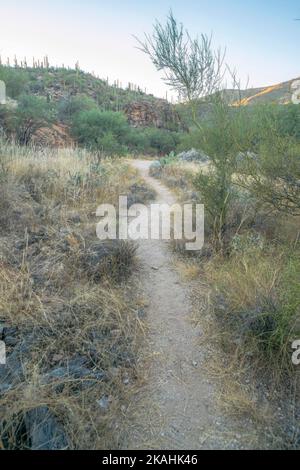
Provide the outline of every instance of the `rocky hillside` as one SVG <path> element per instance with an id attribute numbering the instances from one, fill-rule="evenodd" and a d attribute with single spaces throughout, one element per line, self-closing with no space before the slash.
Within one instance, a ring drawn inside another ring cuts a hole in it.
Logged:
<path id="1" fill-rule="evenodd" d="M 174 107 L 164 100 L 157 100 L 154 102 L 150 102 L 146 100 L 141 101 L 137 101 L 129 103 L 124 107 L 124 111 L 128 118 L 129 123 L 134 127 L 154 127 L 161 128 L 176 129 L 180 121 L 179 115 Z"/>
<path id="2" fill-rule="evenodd" d="M 128 121 L 136 127 L 158 127 L 164 129 L 174 129 L 179 123 L 179 118 L 173 106 L 165 100 L 157 98 L 143 91 L 136 85 L 129 83 L 125 89 L 118 80 L 111 84 L 108 79 L 101 79 L 92 74 L 84 72 L 78 69 L 73 69 L 46 67 L 25 68 L 17 67 L 0 66 L 0 79 L 6 83 L 7 95 L 12 98 L 17 98 L 20 92 L 46 97 L 49 101 L 60 102 L 67 100 L 71 97 L 80 95 L 93 99 L 102 110 L 123 111 L 128 115 Z"/>
<path id="3" fill-rule="evenodd" d="M 300 104 L 300 77 L 288 81 L 266 87 L 256 88 L 251 88 L 244 90 L 239 90 L 227 89 L 223 91 L 225 97 L 232 107 L 245 106 L 250 106 L 258 104 L 272 104 L 285 105 L 293 103 L 296 104 Z M 190 113 L 186 105 L 181 103 L 175 106 L 183 122 L 189 127 L 192 123 L 190 119 Z M 199 102 L 198 112 L 201 119 L 205 119 L 209 114 L 211 107 L 209 100 Z"/>
<path id="4" fill-rule="evenodd" d="M 49 103 L 53 103 L 57 113 L 57 118 L 53 126 L 43 126 L 35 136 L 35 140 L 42 145 L 48 145 L 56 147 L 71 146 L 75 143 L 71 132 L 72 118 L 78 111 L 78 97 L 80 102 L 87 103 L 87 109 L 95 102 L 99 110 L 116 112 L 121 111 L 127 116 L 128 123 L 135 128 L 156 128 L 163 132 L 168 131 L 186 131 L 192 125 L 188 108 L 185 104 L 173 105 L 165 100 L 154 97 L 131 83 L 125 88 L 118 80 L 113 84 L 92 74 L 83 72 L 77 66 L 75 69 L 57 68 L 39 64 L 32 67 L 0 65 L 0 80 L 6 83 L 7 103 L 13 103 L 15 107 L 23 94 L 46 98 Z M 300 78 L 267 87 L 249 89 L 238 92 L 234 90 L 225 90 L 224 93 L 230 104 L 234 107 L 265 103 L 275 103 L 279 104 L 300 103 Z M 209 114 L 210 106 L 208 101 L 200 101 L 199 106 L 199 117 L 204 120 Z"/>
<path id="5" fill-rule="evenodd" d="M 300 77 L 289 81 L 265 87 L 257 88 L 251 88 L 246 90 L 242 90 L 240 96 L 238 92 L 231 90 L 225 91 L 230 98 L 234 106 L 242 105 L 245 106 L 256 104 L 274 103 L 279 104 L 288 104 L 292 103 L 296 104 L 300 104 Z"/>

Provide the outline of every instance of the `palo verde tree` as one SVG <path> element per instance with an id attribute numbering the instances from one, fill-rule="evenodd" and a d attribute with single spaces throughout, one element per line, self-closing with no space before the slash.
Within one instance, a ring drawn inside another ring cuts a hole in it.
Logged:
<path id="1" fill-rule="evenodd" d="M 235 176 L 240 159 L 246 158 L 255 136 L 255 129 L 248 128 L 249 116 L 247 110 L 241 107 L 234 108 L 229 105 L 222 93 L 217 93 L 213 98 L 211 107 L 210 118 L 205 121 L 197 132 L 197 138 L 199 146 L 209 158 L 211 164 L 203 171 L 199 171 L 194 180 L 194 184 L 205 205 L 206 211 L 209 216 L 207 220 L 208 224 L 211 228 L 212 242 L 216 249 L 225 251 L 233 233 L 230 220 L 231 216 L 230 212 L 235 203 L 238 196 L 236 185 Z"/>
<path id="2" fill-rule="evenodd" d="M 217 248 L 223 248 L 227 225 L 228 208 L 233 196 L 232 179 L 236 165 L 236 156 L 239 150 L 237 140 L 240 129 L 237 118 L 238 110 L 234 116 L 221 90 L 224 73 L 225 52 L 220 49 L 214 50 L 212 43 L 212 38 L 204 34 L 192 39 L 189 34 L 170 12 L 166 24 L 155 23 L 152 35 L 145 35 L 144 40 L 138 40 L 140 49 L 149 56 L 156 68 L 165 72 L 165 82 L 181 96 L 190 107 L 193 122 L 197 129 L 199 146 L 209 157 L 211 161 L 210 169 L 208 174 L 200 173 L 195 180 L 196 187 L 200 192 L 210 216 L 214 243 Z M 201 100 L 210 101 L 210 122 L 202 123 L 199 118 L 198 108 Z"/>
<path id="3" fill-rule="evenodd" d="M 165 73 L 164 81 L 185 101 L 189 104 L 192 111 L 193 122 L 198 128 L 200 125 L 197 116 L 197 105 L 199 100 L 211 95 L 219 89 L 223 78 L 223 66 L 225 54 L 221 49 L 214 50 L 212 44 L 212 38 L 202 33 L 199 38 L 192 39 L 188 32 L 184 29 L 183 25 L 178 23 L 171 10 L 168 17 L 165 26 L 157 21 L 154 25 L 153 33 L 150 35 L 145 34 L 144 40 L 137 39 L 140 50 L 148 55 L 157 70 Z"/>
<path id="4" fill-rule="evenodd" d="M 260 201 L 277 211 L 296 216 L 300 216 L 300 125 L 298 105 L 292 105 L 281 108 L 280 107 L 263 105 L 255 110 L 249 115 L 247 125 L 248 134 L 252 132 L 255 137 L 248 146 L 251 152 L 246 153 L 239 166 L 237 184 L 249 191 Z"/>
<path id="5" fill-rule="evenodd" d="M 16 138 L 21 145 L 28 145 L 36 131 L 54 122 L 56 114 L 56 110 L 48 103 L 46 99 L 40 97 L 28 95 L 22 95 L 19 100 L 18 105 L 15 112 L 13 121 L 14 123 Z"/>

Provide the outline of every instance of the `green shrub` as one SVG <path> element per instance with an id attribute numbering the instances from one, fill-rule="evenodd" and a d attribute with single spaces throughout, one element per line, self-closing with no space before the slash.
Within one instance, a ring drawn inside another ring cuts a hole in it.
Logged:
<path id="1" fill-rule="evenodd" d="M 12 68 L 4 66 L 0 66 L 0 80 L 4 81 L 6 85 L 6 91 L 8 96 L 14 99 L 18 98 L 20 95 L 26 91 L 26 87 L 29 81 L 29 76 L 27 72 L 19 68 Z"/>
<path id="2" fill-rule="evenodd" d="M 255 153 L 246 153 L 239 167 L 239 184 L 252 192 L 256 198 L 269 206 L 287 214 L 300 215 L 300 193 L 299 189 L 300 173 L 300 145 L 295 137 L 287 136 L 281 136 L 277 126 L 267 126 L 260 131 L 261 136 L 259 144 L 256 145 Z"/>
<path id="3" fill-rule="evenodd" d="M 18 142 L 22 145 L 28 145 L 36 131 L 41 128 L 48 125 L 54 121 L 56 117 L 56 110 L 52 105 L 48 103 L 46 99 L 34 96 L 26 95 L 21 95 L 18 106 L 13 114 L 13 126 Z"/>
<path id="4" fill-rule="evenodd" d="M 267 131 L 276 132 L 277 135 L 283 137 L 291 137 L 300 139 L 300 109 L 299 105 L 291 104 L 283 106 L 274 104 L 270 105 L 257 105 L 248 110 L 250 120 L 249 124 L 256 127 L 257 136 L 260 136 L 260 141 L 263 141 Z"/>
<path id="5" fill-rule="evenodd" d="M 298 105 L 290 104 L 292 105 L 282 106 L 278 109 L 278 113 L 279 131 L 282 136 L 291 136 L 297 138 L 298 142 L 300 139 L 300 106 Z"/>
<path id="6" fill-rule="evenodd" d="M 126 139 L 126 143 L 131 151 L 135 153 L 141 153 L 151 155 L 157 155 L 159 156 L 167 154 L 175 150 L 180 140 L 180 133 L 163 129 L 155 128 L 130 128 Z"/>
<path id="7" fill-rule="evenodd" d="M 150 166 L 149 171 L 149 175 L 152 177 L 160 179 L 162 175 L 163 168 L 159 160 L 154 160 Z"/>
<path id="8" fill-rule="evenodd" d="M 91 149 L 103 151 L 112 154 L 124 154 L 127 150 L 124 143 L 129 127 L 126 118 L 123 114 L 109 111 L 104 112 L 97 109 L 91 109 L 93 110 L 80 112 L 75 117 L 72 126 L 72 130 L 73 134 L 77 139 L 79 143 Z"/>
<path id="9" fill-rule="evenodd" d="M 201 145 L 201 141 L 198 130 L 192 130 L 188 133 L 183 133 L 179 142 L 176 149 L 178 153 L 185 151 L 187 151 L 193 148 L 198 149 L 200 149 Z"/>
<path id="10" fill-rule="evenodd" d="M 58 105 L 58 112 L 59 118 L 63 121 L 69 121 L 74 119 L 78 113 L 91 110 L 97 108 L 96 102 L 91 98 L 87 96 L 83 95 L 79 95 L 75 96 L 71 96 L 60 101 Z"/>
<path id="11" fill-rule="evenodd" d="M 146 128 L 143 133 L 147 141 L 148 138 L 149 146 L 152 152 L 153 150 L 159 155 L 164 155 L 169 153 L 175 150 L 180 140 L 179 133 L 155 128 Z"/>
<path id="12" fill-rule="evenodd" d="M 195 188 L 199 191 L 202 200 L 211 219 L 211 225 L 212 241 L 217 249 L 225 249 L 224 243 L 228 233 L 228 220 L 229 208 L 234 200 L 233 177 L 237 167 L 237 161 L 239 152 L 247 152 L 252 135 L 247 130 L 247 120 L 243 110 L 237 111 L 231 109 L 223 99 L 221 95 L 218 95 L 212 105 L 211 121 L 203 123 L 202 127 L 197 132 L 197 137 L 199 141 L 198 147 L 208 156 L 211 164 L 208 171 L 200 170 L 194 181 Z"/>
<path id="13" fill-rule="evenodd" d="M 137 154 L 151 154 L 153 149 L 150 148 L 149 138 L 145 135 L 144 129 L 140 129 L 129 127 L 127 133 L 125 137 L 125 142 L 131 152 Z"/>

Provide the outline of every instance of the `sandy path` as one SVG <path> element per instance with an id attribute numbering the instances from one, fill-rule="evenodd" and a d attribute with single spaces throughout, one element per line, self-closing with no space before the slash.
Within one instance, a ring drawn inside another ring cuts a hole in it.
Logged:
<path id="1" fill-rule="evenodd" d="M 210 441 L 211 430 L 215 427 L 216 415 L 214 411 L 211 386 L 201 372 L 201 366 L 203 355 L 199 347 L 199 329 L 193 327 L 189 317 L 191 306 L 187 289 L 172 265 L 172 256 L 166 241 L 140 241 L 138 253 L 141 265 L 141 283 L 148 302 L 147 315 L 149 326 L 149 341 L 145 348 L 147 371 L 146 384 L 139 392 L 128 412 L 134 416 L 134 422 L 130 430 L 126 448 L 133 449 L 139 448 L 156 449 L 198 449 L 214 446 Z M 132 163 L 140 172 L 146 183 L 157 191 L 157 202 L 174 204 L 175 199 L 169 190 L 147 173 L 151 162 L 139 160 Z"/>

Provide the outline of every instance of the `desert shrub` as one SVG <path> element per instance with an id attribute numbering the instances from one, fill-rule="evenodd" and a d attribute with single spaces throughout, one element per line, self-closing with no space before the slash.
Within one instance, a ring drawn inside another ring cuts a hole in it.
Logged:
<path id="1" fill-rule="evenodd" d="M 128 132 L 128 125 L 125 116 L 121 113 L 117 113 L 108 111 L 104 112 L 94 108 L 93 110 L 81 112 L 74 119 L 72 126 L 72 131 L 78 142 L 93 150 L 101 150 L 111 155 L 118 154 L 122 154 L 126 152 L 126 147 L 123 143 L 127 132 Z"/>
<path id="2" fill-rule="evenodd" d="M 247 112 L 249 116 L 249 125 L 256 126 L 256 134 L 260 137 L 260 141 L 263 141 L 269 131 L 274 132 L 279 136 L 284 137 L 291 137 L 300 140 L 300 113 L 299 106 L 294 104 L 290 104 L 283 106 L 274 104 L 270 105 L 267 104 L 263 105 L 257 105 L 248 110 Z"/>
<path id="3" fill-rule="evenodd" d="M 203 124 L 202 128 L 198 130 L 199 148 L 209 157 L 210 165 L 205 170 L 201 169 L 195 178 L 194 183 L 195 187 L 199 192 L 202 201 L 205 205 L 206 211 L 210 214 L 212 241 L 217 249 L 224 249 L 224 242 L 227 237 L 228 219 L 229 209 L 234 200 L 235 196 L 234 183 L 233 178 L 237 168 L 237 161 L 239 152 L 247 151 L 252 135 L 247 129 L 247 119 L 243 111 L 232 110 L 224 100 L 221 95 L 216 96 L 212 106 L 211 120 Z"/>
<path id="4" fill-rule="evenodd" d="M 150 201 L 155 200 L 156 193 L 153 189 L 146 185 L 146 184 L 143 180 L 139 182 L 137 182 L 130 186 L 129 190 L 128 199 L 128 207 L 129 207 L 134 204 L 145 204 Z"/>
<path id="5" fill-rule="evenodd" d="M 300 145 L 295 143 L 290 139 L 284 138 L 271 147 L 268 145 L 263 145 L 260 150 L 260 158 L 258 161 L 258 168 L 254 163 L 254 173 L 252 167 L 251 176 L 253 179 L 251 189 L 256 196 L 269 204 L 274 206 L 277 210 L 296 215 L 300 215 L 300 196 L 299 192 L 300 170 Z"/>
<path id="6" fill-rule="evenodd" d="M 212 43 L 212 37 L 202 34 L 192 39 L 187 30 L 185 30 L 183 24 L 177 21 L 171 10 L 165 24 L 156 21 L 151 34 L 146 34 L 143 40 L 138 40 L 140 50 L 148 56 L 158 71 L 164 70 L 166 84 L 170 86 L 187 102 L 191 112 L 191 116 L 194 124 L 199 127 L 197 107 L 200 99 L 211 95 L 218 89 L 223 78 L 223 65 L 225 53 L 218 49 L 214 50 Z"/>
<path id="7" fill-rule="evenodd" d="M 8 96 L 14 99 L 18 98 L 22 94 L 26 91 L 26 87 L 29 81 L 29 77 L 28 72 L 19 68 L 13 68 L 4 66 L 0 66 L 0 80 L 4 81 L 6 85 L 6 91 Z"/>
<path id="8" fill-rule="evenodd" d="M 277 126 L 273 127 L 268 126 L 260 130 L 261 137 L 259 144 L 255 146 L 255 153 L 246 153 L 239 167 L 240 176 L 238 179 L 240 185 L 246 188 L 254 194 L 257 199 L 262 201 L 277 210 L 287 213 L 296 215 L 300 215 L 300 193 L 299 189 L 300 173 L 300 146 L 295 137 L 281 136 Z"/>
<path id="9" fill-rule="evenodd" d="M 0 109 L 0 131 L 2 140 L 6 138 L 12 139 L 15 134 L 16 129 L 16 125 L 15 110 L 10 108 L 6 106 L 1 106 Z"/>
<path id="10" fill-rule="evenodd" d="M 295 137 L 284 135 L 280 121 L 281 112 L 275 106 L 254 106 L 248 109 L 243 108 L 231 109 L 223 99 L 216 97 L 216 101 L 211 103 L 210 119 L 204 122 L 201 129 L 195 132 L 196 144 L 209 158 L 211 164 L 205 170 L 201 169 L 195 180 L 195 186 L 205 204 L 210 217 L 213 241 L 218 248 L 223 248 L 230 235 L 228 231 L 232 224 L 228 219 L 233 207 L 238 205 L 243 191 L 239 191 L 238 187 L 242 188 L 250 198 L 255 199 L 257 207 L 267 206 L 286 213 L 297 214 L 299 210 L 299 145 Z"/>
<path id="11" fill-rule="evenodd" d="M 199 134 L 199 130 L 192 129 L 187 133 L 183 133 L 176 149 L 178 153 L 182 152 L 187 151 L 193 148 L 196 149 L 201 149 L 202 144 L 201 135 Z"/>
<path id="12" fill-rule="evenodd" d="M 209 157 L 202 152 L 193 148 L 189 149 L 189 150 L 181 152 L 177 154 L 177 158 L 182 161 L 191 162 L 201 163 L 203 164 L 208 162 L 209 161 Z"/>
<path id="13" fill-rule="evenodd" d="M 177 162 L 178 160 L 176 155 L 175 152 L 171 152 L 167 155 L 166 155 L 158 160 L 154 161 L 151 165 L 149 171 L 150 176 L 157 178 L 161 178 L 161 177 L 165 176 L 165 174 L 164 170 L 165 170 L 167 166 L 172 165 L 172 164 Z"/>
<path id="14" fill-rule="evenodd" d="M 91 98 L 85 95 L 79 95 L 75 96 L 71 96 L 63 99 L 59 102 L 58 107 L 58 114 L 59 118 L 63 121 L 68 121 L 73 120 L 78 113 L 91 110 L 97 107 L 96 102 Z"/>
<path id="15" fill-rule="evenodd" d="M 179 140 L 179 134 L 175 132 L 154 128 L 136 129 L 129 126 L 125 117 L 122 113 L 107 111 L 101 111 L 97 108 L 92 110 L 80 112 L 74 115 L 72 121 L 72 131 L 74 135 L 80 143 L 90 148 L 104 151 L 110 154 L 123 154 L 129 151 L 133 153 L 155 154 L 162 155 L 174 150 Z"/>
<path id="16" fill-rule="evenodd" d="M 142 153 L 148 155 L 157 155 L 159 156 L 167 154 L 174 151 L 180 139 L 180 133 L 173 131 L 156 128 L 146 128 L 142 129 L 130 128 L 127 136 L 125 142 L 127 143 L 130 150 L 135 153 Z"/>
<path id="17" fill-rule="evenodd" d="M 143 131 L 143 129 L 139 129 L 131 127 L 128 127 L 128 131 L 125 137 L 124 142 L 127 146 L 129 150 L 132 154 L 136 154 L 136 155 L 144 153 L 145 154 L 150 153 L 149 150 L 149 140 L 145 135 Z"/>
<path id="18" fill-rule="evenodd" d="M 179 134 L 175 132 L 168 131 L 155 128 L 149 128 L 144 130 L 144 135 L 147 142 L 148 139 L 149 144 L 149 148 L 151 152 L 155 152 L 159 155 L 163 155 L 168 154 L 173 151 L 174 151 L 179 141 Z"/>
<path id="19" fill-rule="evenodd" d="M 291 104 L 286 106 L 282 106 L 278 108 L 278 113 L 279 131 L 282 136 L 290 136 L 296 138 L 299 142 L 300 138 L 300 112 L 299 105 Z"/>
<path id="20" fill-rule="evenodd" d="M 152 177 L 156 178 L 160 178 L 162 175 L 163 166 L 161 164 L 159 160 L 155 160 L 157 161 L 152 162 L 149 169 L 149 175 Z"/>
<path id="21" fill-rule="evenodd" d="M 216 259 L 207 265 L 207 272 L 214 288 L 214 309 L 218 323 L 231 334 L 231 347 L 239 347 L 244 353 L 257 355 L 260 359 L 262 367 L 267 368 L 274 366 L 274 373 L 284 374 L 287 370 L 291 369 L 291 342 L 299 336 L 300 330 L 299 318 L 300 292 L 298 279 L 300 272 L 300 259 L 298 250 L 290 252 L 283 248 L 282 252 L 276 252 L 273 248 L 264 245 L 263 239 L 257 234 L 246 233 L 233 241 L 234 247 L 232 255 L 227 259 Z M 225 347 L 230 348 L 229 342 Z"/>
<path id="22" fill-rule="evenodd" d="M 178 161 L 177 156 L 173 150 L 172 152 L 171 152 L 163 157 L 159 160 L 162 167 L 166 167 L 166 166 L 174 163 Z"/>
<path id="23" fill-rule="evenodd" d="M 13 121 L 15 134 L 18 141 L 21 145 L 28 145 L 30 142 L 34 134 L 37 130 L 54 122 L 56 115 L 56 109 L 43 98 L 27 95 L 22 95 L 19 100 L 18 106 L 14 112 L 14 117 Z"/>

